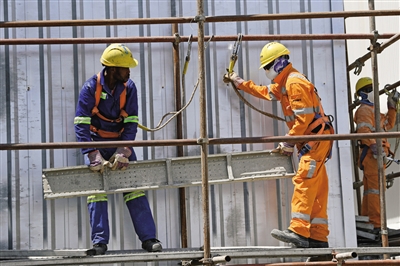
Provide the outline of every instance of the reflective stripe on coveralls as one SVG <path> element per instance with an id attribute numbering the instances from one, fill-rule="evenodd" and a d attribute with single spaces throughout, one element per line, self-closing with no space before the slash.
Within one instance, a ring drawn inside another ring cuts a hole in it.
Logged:
<path id="1" fill-rule="evenodd" d="M 376 228 L 380 228 L 381 224 L 380 213 L 379 184 L 378 163 L 371 150 L 369 147 L 373 144 L 377 144 L 375 139 L 363 139 L 359 141 L 361 143 L 360 148 L 360 158 L 359 165 L 360 169 L 363 169 L 363 180 L 364 192 L 362 201 L 361 212 L 361 216 L 368 216 L 370 221 L 374 226 Z M 376 128 L 374 116 L 374 107 L 366 104 L 361 104 L 356 111 L 354 117 L 354 121 L 356 124 L 356 133 L 371 133 L 376 131 Z M 380 114 L 380 127 L 385 131 L 389 130 L 393 128 L 396 120 L 396 110 L 389 108 L 387 114 Z M 389 155 L 390 145 L 387 139 L 382 139 L 382 148 L 386 155 Z"/>
<path id="2" fill-rule="evenodd" d="M 134 191 L 132 192 L 131 192 L 124 194 L 124 201 L 127 202 L 131 200 L 135 199 L 139 197 L 145 196 L 145 195 L 144 191 Z"/>
<path id="3" fill-rule="evenodd" d="M 319 221 L 327 221 L 328 218 L 327 213 L 328 191 L 329 186 L 325 163 L 327 157 L 330 153 L 332 144 L 331 141 L 319 141 L 314 145 L 310 151 L 301 156 L 297 172 L 293 178 L 294 190 L 291 208 L 293 214 L 301 214 L 308 218 L 304 220 L 300 218 L 292 218 L 289 229 L 304 237 L 326 242 L 329 234 L 328 223 L 317 223 Z M 258 86 L 252 80 L 245 81 L 239 85 L 239 89 L 251 94 L 256 97 L 268 100 L 279 100 L 282 106 L 282 111 L 286 120 L 289 131 L 288 135 L 295 136 L 309 134 L 313 134 L 309 128 L 315 118 L 315 113 L 308 110 L 321 111 L 319 97 L 314 89 L 314 85 L 311 83 L 293 67 L 291 63 L 274 79 L 275 83 L 268 86 Z M 320 134 L 329 134 L 332 132 L 328 129 L 322 128 Z M 304 146 L 304 142 L 295 144 L 299 150 Z M 316 223 L 309 222 L 315 219 Z"/>
<path id="4" fill-rule="evenodd" d="M 87 197 L 87 203 L 92 203 L 97 202 L 106 201 L 108 200 L 107 195 L 107 194 L 95 194 L 97 195 L 92 195 Z"/>
<path id="5" fill-rule="evenodd" d="M 74 124 L 89 124 L 90 126 L 91 121 L 91 117 L 75 117 L 74 120 Z"/>

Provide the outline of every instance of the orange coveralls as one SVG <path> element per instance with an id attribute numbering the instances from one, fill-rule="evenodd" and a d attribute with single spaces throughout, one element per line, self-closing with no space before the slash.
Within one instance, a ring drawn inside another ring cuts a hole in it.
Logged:
<path id="1" fill-rule="evenodd" d="M 361 210 L 361 215 L 369 217 L 371 223 L 372 223 L 376 229 L 381 227 L 380 211 L 379 187 L 378 166 L 377 159 L 374 158 L 371 149 L 368 149 L 366 155 L 361 164 L 364 168 L 364 174 L 363 179 L 364 191 Z M 376 131 L 374 113 L 374 107 L 366 104 L 361 104 L 355 113 L 354 120 L 356 124 L 356 133 L 370 133 Z M 396 110 L 389 107 L 388 114 L 380 114 L 380 127 L 385 131 L 389 130 L 393 128 L 396 120 Z M 376 143 L 376 139 L 361 139 L 360 157 L 361 159 L 362 148 L 364 145 L 369 146 Z M 383 151 L 389 156 L 390 143 L 386 139 L 382 139 L 382 143 Z"/>
<path id="2" fill-rule="evenodd" d="M 294 185 L 294 191 L 291 206 L 291 214 L 292 218 L 290 224 L 289 229 L 298 234 L 304 237 L 326 242 L 329 234 L 327 209 L 328 197 L 328 178 L 325 166 L 325 162 L 330 152 L 332 146 L 331 141 L 320 141 L 315 144 L 309 152 L 305 154 L 300 158 L 299 167 L 292 181 Z M 319 97 L 314 90 L 314 85 L 308 81 L 306 77 L 293 68 L 291 62 L 274 80 L 275 83 L 268 86 L 258 86 L 252 81 L 244 81 L 238 88 L 256 97 L 268 100 L 276 100 L 280 101 L 285 118 L 286 123 L 289 129 L 288 135 L 294 136 L 299 135 L 305 135 L 309 129 L 310 125 L 321 108 Z M 300 150 L 305 143 L 296 143 L 297 149 Z M 329 134 L 331 130 L 327 129 L 321 134 Z"/>

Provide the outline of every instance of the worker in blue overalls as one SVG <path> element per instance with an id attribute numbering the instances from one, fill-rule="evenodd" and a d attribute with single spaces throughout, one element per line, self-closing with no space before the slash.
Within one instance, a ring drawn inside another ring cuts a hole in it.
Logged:
<path id="1" fill-rule="evenodd" d="M 80 93 L 74 121 L 76 135 L 78 142 L 135 140 L 138 124 L 138 107 L 137 90 L 135 84 L 130 78 L 130 68 L 136 67 L 138 63 L 133 57 L 131 52 L 124 44 L 112 44 L 103 51 L 100 61 L 104 67 L 98 74 L 93 76 L 84 83 Z M 156 228 L 149 204 L 144 191 L 134 191 L 124 194 L 124 199 L 128 208 L 135 230 L 142 244 L 142 248 L 150 252 L 162 251 L 161 242 L 156 237 Z M 87 198 L 91 229 L 91 237 L 93 244 L 93 250 L 96 255 L 105 255 L 109 241 L 109 230 L 107 194 L 96 194 Z M 117 148 L 85 148 L 81 149 L 87 164 L 92 171 L 103 173 L 104 168 L 108 167 L 112 170 L 125 170 L 128 166 L 130 161 L 136 161 L 136 156 L 132 147 L 119 147 Z"/>

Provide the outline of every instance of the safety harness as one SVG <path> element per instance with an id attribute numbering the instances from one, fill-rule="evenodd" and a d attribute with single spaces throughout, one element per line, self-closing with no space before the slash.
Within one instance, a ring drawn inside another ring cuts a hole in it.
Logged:
<path id="1" fill-rule="evenodd" d="M 318 106 L 314 109 L 315 113 L 314 119 L 309 125 L 304 134 L 305 135 L 318 135 L 322 134 L 325 130 L 329 130 L 330 134 L 334 134 L 334 131 L 332 123 L 333 121 L 333 116 L 329 115 L 325 115 L 319 96 L 317 92 L 316 88 L 314 88 L 314 92 L 318 101 Z M 309 141 L 302 146 L 298 153 L 298 157 L 299 159 L 305 154 L 309 152 L 319 141 Z M 330 149 L 326 161 L 331 158 L 332 153 L 333 139 L 330 142 Z"/>
<path id="2" fill-rule="evenodd" d="M 99 105 L 100 100 L 102 93 L 102 86 L 100 83 L 100 71 L 97 75 L 97 79 L 95 95 L 95 105 L 93 109 L 92 110 L 92 116 L 96 115 L 101 119 L 105 121 L 119 123 L 123 122 L 124 118 L 128 117 L 128 115 L 124 109 L 126 102 L 126 83 L 124 83 L 124 89 L 121 94 L 120 97 L 120 114 L 119 118 L 115 119 L 111 119 L 107 118 L 101 114 L 97 106 Z M 122 132 L 123 132 L 124 128 L 123 128 L 118 132 L 113 132 L 107 131 L 100 129 L 97 128 L 91 124 L 89 129 L 93 132 L 97 133 L 99 135 L 104 138 L 116 138 L 120 137 Z"/>

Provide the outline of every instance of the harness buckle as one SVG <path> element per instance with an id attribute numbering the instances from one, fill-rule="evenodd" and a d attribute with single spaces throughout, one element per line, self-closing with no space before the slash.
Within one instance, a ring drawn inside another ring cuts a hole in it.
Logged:
<path id="1" fill-rule="evenodd" d="M 302 156 L 310 151 L 312 148 L 307 142 L 304 146 L 303 144 L 303 147 L 300 149 L 298 157 L 300 160 L 301 156 Z"/>

